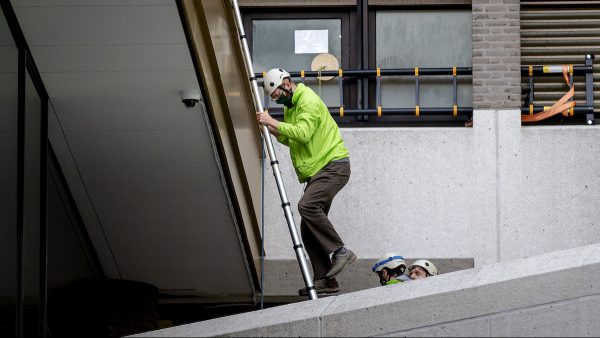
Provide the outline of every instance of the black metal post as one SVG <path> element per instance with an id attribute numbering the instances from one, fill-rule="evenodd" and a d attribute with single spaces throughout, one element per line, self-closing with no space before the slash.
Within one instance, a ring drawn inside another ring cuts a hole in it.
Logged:
<path id="1" fill-rule="evenodd" d="M 48 238 L 47 215 L 47 200 L 48 150 L 48 97 L 42 97 L 41 114 L 40 149 L 40 271 L 40 284 L 39 288 L 40 298 L 40 309 L 39 313 L 40 319 L 40 328 L 39 337 L 47 337 L 48 299 L 47 300 L 48 291 L 47 287 L 48 283 L 48 255 L 47 245 Z"/>
<path id="2" fill-rule="evenodd" d="M 533 67 L 531 66 L 529 66 L 529 89 L 528 102 L 528 106 L 529 106 L 533 105 L 534 97 L 534 90 L 533 71 Z"/>
<path id="3" fill-rule="evenodd" d="M 382 115 L 381 98 L 381 79 L 380 70 L 381 69 L 377 68 L 376 85 L 377 112 L 377 116 L 379 117 Z"/>
<path id="4" fill-rule="evenodd" d="M 452 77 L 453 81 L 453 106 L 454 110 L 453 115 L 455 117 L 457 117 L 458 113 L 457 109 L 458 105 L 457 98 L 457 78 L 456 67 L 453 67 L 453 73 Z"/>
<path id="5" fill-rule="evenodd" d="M 343 92 L 343 72 L 341 68 L 340 68 L 338 72 L 339 86 L 339 95 L 340 101 L 339 99 L 340 105 L 339 103 L 340 111 L 340 116 L 342 116 L 344 115 L 344 111 Z"/>
<path id="6" fill-rule="evenodd" d="M 593 65 L 594 55 L 590 53 L 585 55 L 585 65 L 592 68 L 591 72 L 586 73 L 585 77 L 586 79 L 586 105 L 592 107 L 591 112 L 586 115 L 587 124 L 590 125 L 594 124 L 594 107 L 593 86 Z"/>
<path id="7" fill-rule="evenodd" d="M 20 47 L 18 54 L 18 141 L 17 164 L 17 292 L 16 325 L 16 337 L 24 337 L 24 241 L 24 207 L 25 155 L 25 115 L 26 93 L 26 78 L 25 61 L 26 55 L 25 48 Z"/>
<path id="8" fill-rule="evenodd" d="M 361 12 L 362 26 L 361 24 L 362 32 L 361 36 L 362 38 L 362 60 L 361 69 L 367 69 L 369 60 L 369 30 L 368 23 L 369 15 L 368 4 L 368 0 L 360 0 L 362 8 Z M 369 105 L 369 85 L 368 78 L 362 78 L 362 88 L 363 104 L 362 108 L 367 108 Z M 368 116 L 364 116 L 363 119 L 368 120 Z"/>
<path id="9" fill-rule="evenodd" d="M 419 96 L 419 70 L 418 68 L 414 68 L 415 84 L 415 112 L 416 116 L 419 116 L 420 115 Z"/>
<path id="10" fill-rule="evenodd" d="M 574 85 L 573 65 L 570 65 L 569 76 L 569 88 L 572 89 Z M 568 100 L 570 101 L 574 101 L 574 96 L 576 95 L 574 95 Z M 569 116 L 569 110 L 567 110 L 567 116 Z M 574 111 L 573 109 L 571 114 L 574 115 Z"/>

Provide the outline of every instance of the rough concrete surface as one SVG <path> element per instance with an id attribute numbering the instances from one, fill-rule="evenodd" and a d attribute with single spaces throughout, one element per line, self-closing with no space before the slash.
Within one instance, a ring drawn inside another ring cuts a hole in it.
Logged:
<path id="1" fill-rule="evenodd" d="M 362 336 L 407 335 L 505 336 L 516 335 L 570 335 L 575 336 L 600 334 L 598 321 L 600 289 L 600 243 L 581 247 L 444 274 L 422 280 L 375 288 L 312 301 L 308 301 L 167 329 L 145 333 L 139 336 L 210 336 L 214 335 L 275 336 Z"/>
<path id="2" fill-rule="evenodd" d="M 397 252 L 406 257 L 473 258 L 476 267 L 501 261 L 541 254 L 600 242 L 600 209 L 595 206 L 600 194 L 600 126 L 521 126 L 519 110 L 475 110 L 473 128 L 345 128 L 340 131 L 350 152 L 352 173 L 348 183 L 334 200 L 329 217 L 346 244 L 362 259 L 374 259 L 386 252 Z M 282 213 L 278 193 L 271 174 L 267 172 L 265 182 L 265 239 L 266 259 L 295 259 L 289 232 Z M 286 147 L 276 144 L 284 181 L 297 225 L 301 222 L 295 207 L 304 187 L 297 182 Z"/>

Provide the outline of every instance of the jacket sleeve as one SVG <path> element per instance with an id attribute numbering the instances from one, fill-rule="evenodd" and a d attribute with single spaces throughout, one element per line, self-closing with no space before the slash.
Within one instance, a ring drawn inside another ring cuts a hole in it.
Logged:
<path id="1" fill-rule="evenodd" d="M 287 137 L 280 134 L 277 138 L 278 142 L 287 146 L 289 146 L 289 139 Z"/>
<path id="2" fill-rule="evenodd" d="M 280 135 L 303 144 L 308 142 L 312 137 L 318 126 L 320 121 L 319 108 L 317 103 L 309 102 L 299 106 L 297 112 L 296 123 L 292 124 L 283 122 L 279 123 L 278 130 Z"/>

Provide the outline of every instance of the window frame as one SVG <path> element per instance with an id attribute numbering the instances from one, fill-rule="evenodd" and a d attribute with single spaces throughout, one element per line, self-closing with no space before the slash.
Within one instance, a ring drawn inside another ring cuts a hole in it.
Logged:
<path id="1" fill-rule="evenodd" d="M 472 5 L 470 0 L 468 4 L 457 1 L 448 1 L 444 4 L 434 4 L 435 0 L 428 4 L 424 2 L 418 5 L 407 1 L 403 4 L 389 5 L 369 5 L 368 18 L 368 41 L 373 42 L 369 45 L 368 52 L 368 68 L 375 69 L 377 66 L 376 47 L 376 17 L 378 11 L 432 11 L 455 10 L 464 10 L 472 12 Z M 439 116 L 420 116 L 418 119 L 413 116 L 396 116 L 380 117 L 384 120 L 379 125 L 385 127 L 389 126 L 432 127 L 443 127 L 450 126 L 463 127 L 468 117 L 461 117 L 455 118 L 451 116 Z M 375 86 L 375 79 L 369 79 L 368 92 L 368 102 L 370 107 L 376 107 Z M 454 65 L 448 65 L 450 68 Z M 396 1 L 399 3 L 403 1 Z"/>
<path id="2" fill-rule="evenodd" d="M 338 18 L 342 19 L 342 27 L 343 37 L 348 36 L 348 46 L 342 40 L 342 69 L 375 69 L 376 57 L 375 53 L 376 15 L 377 11 L 420 10 L 465 10 L 472 11 L 472 0 L 432 0 L 416 1 L 408 0 L 388 1 L 356 0 L 351 6 L 346 3 L 340 6 L 324 6 L 314 5 L 299 6 L 282 2 L 276 3 L 265 1 L 265 4 L 260 4 L 260 0 L 247 1 L 250 5 L 242 6 L 244 27 L 246 32 L 251 53 L 253 48 L 252 37 L 252 21 L 258 19 L 264 19 L 268 20 Z M 411 116 L 382 116 L 379 123 L 367 115 L 340 118 L 339 116 L 332 115 L 341 127 L 384 127 L 407 126 L 433 126 L 437 127 L 452 126 L 463 126 L 467 118 L 463 116 L 457 119 L 451 116 L 421 116 L 418 120 Z M 363 79 L 344 79 L 344 108 L 364 108 L 363 99 L 366 103 L 366 107 L 375 107 L 375 78 L 367 78 Z M 342 17 L 342 12 L 349 17 L 346 19 Z M 361 68 L 361 58 L 364 63 Z M 349 23 L 349 27 L 344 26 Z"/>
<path id="3" fill-rule="evenodd" d="M 292 13 L 284 8 L 279 8 L 266 10 L 244 9 L 243 22 L 251 55 L 253 52 L 253 20 L 292 20 L 315 19 L 339 19 L 341 23 L 341 30 L 342 34 L 340 67 L 343 69 L 358 69 L 360 40 L 357 33 L 360 29 L 356 23 L 356 14 L 348 8 L 341 7 L 333 8 L 314 7 L 312 8 L 299 8 Z M 344 107 L 356 107 L 359 101 L 358 94 L 358 80 L 350 78 L 344 80 Z M 336 121 L 342 125 L 347 123 L 351 123 L 356 119 L 353 117 L 341 117 L 332 115 Z M 281 112 L 281 108 L 273 108 L 272 111 L 276 113 Z M 288 71 L 300 71 L 295 68 Z"/>

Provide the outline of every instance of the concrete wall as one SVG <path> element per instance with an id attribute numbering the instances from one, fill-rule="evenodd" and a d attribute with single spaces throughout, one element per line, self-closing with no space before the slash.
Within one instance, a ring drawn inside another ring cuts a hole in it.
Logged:
<path id="1" fill-rule="evenodd" d="M 521 127 L 519 110 L 475 110 L 475 128 L 342 128 L 342 135 L 350 151 L 352 174 L 348 184 L 335 199 L 329 215 L 348 247 L 354 250 L 361 259 L 374 259 L 386 252 L 396 252 L 406 257 L 455 258 L 474 258 L 475 266 L 562 249 L 600 242 L 600 210 L 596 202 L 600 194 L 600 126 L 557 126 Z M 270 167 L 267 163 L 265 178 L 265 244 L 267 259 L 296 259 Z M 298 228 L 300 220 L 296 207 L 302 191 L 291 165 L 287 148 L 277 145 L 277 151 L 285 184 Z M 299 269 L 294 263 L 289 269 Z"/>
<path id="2" fill-rule="evenodd" d="M 147 337 L 188 336 L 192 337 L 207 336 L 440 336 L 596 336 L 600 334 L 600 282 L 600 244 L 567 250 L 440 275 L 432 278 L 384 287 L 379 287 L 348 294 L 298 303 L 140 334 Z"/>

